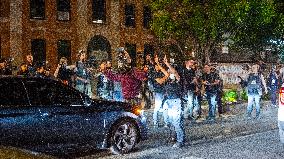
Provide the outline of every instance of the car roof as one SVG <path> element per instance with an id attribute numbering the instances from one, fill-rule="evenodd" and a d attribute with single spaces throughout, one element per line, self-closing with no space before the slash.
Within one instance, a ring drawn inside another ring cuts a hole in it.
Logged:
<path id="1" fill-rule="evenodd" d="M 59 81 L 57 79 L 53 78 L 48 78 L 36 77 L 30 76 L 26 77 L 28 76 L 18 75 L 0 75 L 0 79 L 29 79 L 40 80 L 44 80 Z"/>

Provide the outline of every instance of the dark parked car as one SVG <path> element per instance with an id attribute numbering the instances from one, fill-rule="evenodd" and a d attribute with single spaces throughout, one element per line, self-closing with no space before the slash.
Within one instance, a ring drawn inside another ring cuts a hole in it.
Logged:
<path id="1" fill-rule="evenodd" d="M 0 144 L 6 146 L 15 146 L 23 148 L 40 145 L 40 146 L 65 145 L 88 146 L 101 149 L 110 148 L 113 153 L 126 153 L 132 150 L 139 141 L 146 139 L 146 122 L 139 108 L 122 102 L 115 102 L 91 99 L 78 91 L 55 80 L 31 77 L 31 78 L 3 76 L 0 79 Z"/>

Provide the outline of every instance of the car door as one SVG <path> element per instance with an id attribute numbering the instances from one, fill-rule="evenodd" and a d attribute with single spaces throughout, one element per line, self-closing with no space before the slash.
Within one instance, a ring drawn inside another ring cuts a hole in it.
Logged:
<path id="1" fill-rule="evenodd" d="M 37 129 L 41 122 L 37 116 L 40 110 L 36 107 L 32 107 L 29 102 L 27 96 L 26 91 L 23 84 L 21 80 L 19 79 L 7 78 L 9 79 L 0 79 L 0 140 L 1 144 L 7 145 L 18 146 L 23 145 L 27 146 L 37 144 L 37 137 L 40 135 Z"/>
<path id="2" fill-rule="evenodd" d="M 93 142 L 95 137 L 97 127 L 101 126 L 103 124 L 99 124 L 101 119 L 100 114 L 85 106 L 82 96 L 79 92 L 58 82 L 54 81 L 50 81 L 41 81 L 36 84 L 39 89 L 37 91 L 39 102 L 34 104 L 40 103 L 40 108 L 41 116 L 43 123 L 41 128 L 43 141 L 50 144 L 78 144 L 83 143 Z"/>

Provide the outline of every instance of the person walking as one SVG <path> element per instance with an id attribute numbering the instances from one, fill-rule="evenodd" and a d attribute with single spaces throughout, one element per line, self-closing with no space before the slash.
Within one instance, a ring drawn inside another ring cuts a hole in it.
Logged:
<path id="1" fill-rule="evenodd" d="M 67 66 L 68 62 L 67 58 L 63 57 L 59 60 L 59 63 L 54 73 L 54 77 L 58 79 L 63 83 L 66 85 L 72 86 L 72 74 L 74 73 L 72 73 L 75 68 L 75 66 L 73 65 Z"/>
<path id="2" fill-rule="evenodd" d="M 277 66 L 273 65 L 271 71 L 268 76 L 267 80 L 267 84 L 270 95 L 271 102 L 273 107 L 277 107 L 277 97 L 279 85 L 279 81 L 278 76 L 276 72 L 276 67 Z"/>
<path id="3" fill-rule="evenodd" d="M 213 72 L 211 71 L 211 67 L 209 64 L 205 64 L 204 67 L 204 73 L 202 76 L 202 82 L 204 89 L 205 87 L 206 98 L 208 102 L 209 108 L 207 119 L 209 121 L 215 121 L 216 111 L 216 103 L 217 105 L 216 98 L 217 96 L 220 79 L 219 75 L 215 72 Z"/>
<path id="4" fill-rule="evenodd" d="M 76 79 L 76 84 L 75 88 L 81 92 L 84 93 L 90 97 L 92 97 L 91 85 L 90 83 L 91 75 L 91 71 L 86 67 L 86 63 L 87 56 L 85 51 L 79 51 L 78 55 L 78 59 L 79 59 L 76 63 L 76 67 L 74 71 L 75 71 Z"/>
<path id="5" fill-rule="evenodd" d="M 182 103 L 181 99 L 182 93 L 182 88 L 180 84 L 181 79 L 180 76 L 177 71 L 168 61 L 166 56 L 165 55 L 164 60 L 165 65 L 169 68 L 168 72 L 163 72 L 165 77 L 167 80 L 165 86 L 165 90 L 167 98 L 165 101 L 164 105 L 165 109 L 168 109 L 168 117 L 171 125 L 174 127 L 176 135 L 176 143 L 172 146 L 175 148 L 179 148 L 183 146 L 185 141 L 185 133 L 184 126 L 182 118 Z"/>
<path id="6" fill-rule="evenodd" d="M 185 61 L 185 66 L 183 69 L 183 74 L 182 78 L 183 86 L 183 91 L 187 100 L 187 102 L 184 109 L 184 118 L 187 119 L 192 120 L 194 119 L 193 114 L 194 107 L 195 105 L 194 101 L 196 89 L 197 83 L 194 66 L 194 61 L 193 59 L 189 59 Z"/>
<path id="7" fill-rule="evenodd" d="M 259 65 L 255 64 L 251 67 L 251 72 L 246 79 L 247 87 L 248 100 L 247 109 L 247 118 L 250 119 L 251 119 L 251 115 L 253 108 L 253 104 L 255 103 L 256 110 L 256 114 L 255 118 L 258 119 L 260 116 L 260 101 L 262 94 L 262 87 L 263 85 L 266 95 L 267 93 L 267 89 L 265 81 L 263 76 L 260 72 L 259 74 Z"/>
<path id="8" fill-rule="evenodd" d="M 167 79 L 167 75 L 168 75 L 167 71 L 161 66 L 158 55 L 157 56 L 156 54 L 154 59 L 155 63 L 154 70 L 151 69 L 149 72 L 149 76 L 148 78 L 151 82 L 153 88 L 154 98 L 154 106 L 153 119 L 154 127 L 157 128 L 158 126 L 158 113 L 162 111 L 163 111 L 163 115 L 165 124 L 165 126 L 168 126 L 168 122 L 166 114 L 167 113 L 166 110 L 163 110 L 163 103 L 165 90 L 164 88 L 164 84 Z"/>
<path id="9" fill-rule="evenodd" d="M 97 78 L 98 78 L 97 87 L 97 96 L 103 99 L 110 100 L 114 99 L 113 98 L 113 86 L 114 88 L 113 82 L 108 79 L 103 73 L 104 70 L 103 65 L 105 65 L 105 69 L 110 70 L 111 70 L 111 63 L 110 65 L 109 61 L 102 61 L 102 63 L 100 67 L 100 72 Z"/>
<path id="10" fill-rule="evenodd" d="M 123 97 L 124 101 L 125 101 L 134 105 L 141 105 L 141 101 L 140 94 L 142 87 L 142 81 L 146 80 L 147 78 L 147 73 L 144 71 L 131 66 L 132 61 L 127 51 L 123 50 L 124 57 L 120 57 L 124 59 L 125 63 L 123 63 L 121 67 L 119 72 L 115 72 L 111 70 L 106 70 L 103 72 L 109 80 L 119 82 L 121 82 Z"/>

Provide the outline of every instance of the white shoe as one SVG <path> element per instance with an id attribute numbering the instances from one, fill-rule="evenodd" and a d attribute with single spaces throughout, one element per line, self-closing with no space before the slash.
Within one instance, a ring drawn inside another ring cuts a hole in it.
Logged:
<path id="1" fill-rule="evenodd" d="M 183 147 L 183 143 L 178 142 L 176 143 L 171 147 L 175 148 L 179 148 Z"/>

